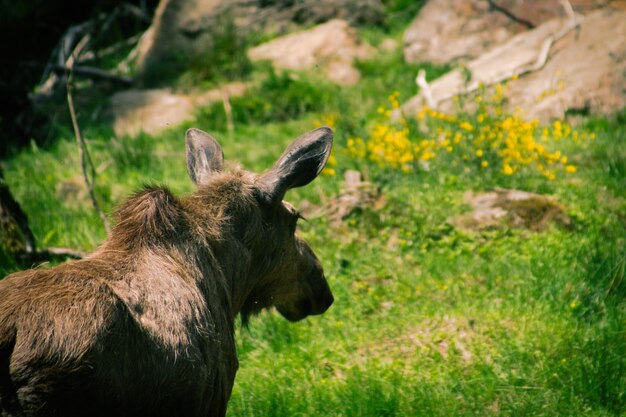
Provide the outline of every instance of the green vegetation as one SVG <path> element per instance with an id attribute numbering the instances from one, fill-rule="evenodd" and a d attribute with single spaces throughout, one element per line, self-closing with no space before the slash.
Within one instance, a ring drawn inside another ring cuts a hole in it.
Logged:
<path id="1" fill-rule="evenodd" d="M 404 64 L 399 49 L 358 64 L 364 78 L 354 87 L 333 87 L 306 73 L 271 73 L 244 97 L 232 100 L 234 132 L 228 132 L 219 105 L 199 110 L 197 121 L 155 137 L 115 138 L 105 126 L 83 124 L 97 171 L 97 194 L 109 214 L 123 198 L 146 183 L 166 184 L 177 194 L 193 190 L 185 170 L 183 132 L 190 125 L 213 132 L 222 142 L 227 159 L 239 161 L 247 168 L 260 171 L 268 168 L 292 138 L 322 123 L 335 125 L 336 137 L 333 168 L 308 187 L 292 191 L 287 197 L 297 206 L 306 200 L 316 205 L 340 192 L 346 169 L 359 169 L 370 181 L 381 187 L 387 203 L 382 208 L 355 211 L 339 226 L 320 216 L 301 223 L 300 230 L 321 259 L 337 301 L 327 313 L 292 325 L 272 311 L 253 320 L 249 329 L 237 330 L 240 367 L 229 409 L 230 416 L 457 416 L 462 415 L 603 416 L 622 415 L 626 409 L 626 181 L 625 112 L 608 119 L 591 119 L 577 129 L 595 140 L 550 142 L 550 152 L 561 151 L 577 171 L 551 177 L 535 170 L 521 170 L 510 176 L 501 164 L 482 167 L 473 160 L 434 158 L 405 170 L 351 153 L 349 141 L 357 137 L 368 138 L 391 94 L 401 101 L 414 94 L 417 66 Z M 58 127 L 56 143 L 43 150 L 34 146 L 5 161 L 5 178 L 20 202 L 41 245 L 93 250 L 105 237 L 104 230 L 84 193 L 76 147 L 70 128 Z M 446 219 L 466 211 L 462 196 L 467 190 L 482 191 L 497 186 L 553 194 L 566 207 L 573 224 L 569 229 L 554 226 L 541 233 L 512 228 L 471 233 L 451 226 Z M 9 273 L 19 268 L 9 256 L 0 251 L 0 273 Z M 476 113 L 462 118 L 474 126 L 485 126 Z M 447 69 L 427 66 L 429 80 Z M 403 1 L 394 2 L 401 11 Z"/>

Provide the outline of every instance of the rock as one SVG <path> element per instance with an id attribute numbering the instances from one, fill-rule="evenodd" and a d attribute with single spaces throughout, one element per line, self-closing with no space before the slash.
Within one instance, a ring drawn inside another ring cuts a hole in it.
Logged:
<path id="1" fill-rule="evenodd" d="M 370 53 L 372 48 L 359 42 L 355 30 L 349 26 L 347 21 L 336 19 L 308 30 L 290 34 L 260 45 L 247 51 L 249 58 L 254 61 L 267 60 L 271 61 L 275 67 L 286 69 L 305 69 L 319 66 L 323 68 L 330 80 L 339 84 L 353 84 L 357 82 L 360 75 L 352 65 L 355 58 L 366 58 Z"/>
<path id="2" fill-rule="evenodd" d="M 404 57 L 409 62 L 431 62 L 439 64 L 447 64 L 453 61 L 466 61 L 475 58 L 495 46 L 526 30 L 531 26 L 537 26 L 556 17 L 564 17 L 566 13 L 559 0 L 494 0 L 493 3 L 506 10 L 527 24 L 517 22 L 490 6 L 489 2 L 484 0 L 431 0 L 423 8 L 406 31 L 404 37 Z M 587 12 L 592 9 L 604 5 L 607 1 L 597 0 L 571 0 L 570 2 L 577 12 Z"/>
<path id="3" fill-rule="evenodd" d="M 464 202 L 472 207 L 472 211 L 449 219 L 449 223 L 457 227 L 468 230 L 479 230 L 499 228 L 504 226 L 522 228 L 539 231 L 543 230 L 553 223 L 563 226 L 569 226 L 572 222 L 565 213 L 563 206 L 550 196 L 509 189 L 497 188 L 490 192 L 475 194 L 468 192 L 464 198 Z"/>
<path id="4" fill-rule="evenodd" d="M 136 50 L 136 65 L 139 78 L 151 84 L 167 75 L 175 75 L 189 68 L 190 64 L 205 62 L 210 66 L 212 51 L 219 41 L 225 37 L 236 37 L 234 44 L 244 44 L 242 40 L 250 34 L 265 33 L 276 34 L 294 30 L 299 25 L 308 25 L 322 23 L 338 17 L 354 24 L 378 24 L 384 20 L 384 7 L 381 0 L 301 0 L 297 2 L 290 0 L 161 0 L 155 14 L 152 25 L 142 38 Z"/>
<path id="5" fill-rule="evenodd" d="M 569 109 L 577 109 L 596 114 L 609 114 L 619 110 L 626 104 L 623 88 L 626 83 L 626 10 L 618 7 L 607 7 L 593 12 L 585 18 L 579 17 L 579 25 L 570 31 L 572 19 L 553 19 L 532 30 L 519 34 L 468 63 L 465 68 L 457 68 L 429 84 L 435 105 L 441 110 L 454 111 L 453 97 L 476 89 L 479 84 L 490 85 L 509 79 L 513 74 L 520 74 L 519 80 L 508 83 L 511 88 L 507 95 L 509 110 L 521 108 L 527 117 L 546 121 L 552 118 L 562 118 Z M 408 116 L 414 115 L 420 107 L 426 104 L 426 94 L 422 92 L 402 105 L 401 112 Z"/>
<path id="6" fill-rule="evenodd" d="M 489 85 L 507 79 L 536 62 L 546 39 L 556 34 L 567 22 L 557 19 L 546 23 L 535 29 L 519 34 L 503 44 L 499 45 L 477 58 L 469 62 L 466 66 L 458 68 L 447 73 L 438 79 L 430 83 L 430 89 L 434 103 L 427 103 L 431 106 L 443 105 L 455 96 L 463 92 L 475 90 L 480 84 Z M 404 105 L 401 109 L 405 112 L 414 110 L 424 103 L 426 98 L 423 92 Z"/>
<path id="7" fill-rule="evenodd" d="M 582 23 L 579 29 L 573 31 L 552 46 L 549 59 L 541 70 L 530 73 L 510 83 L 510 90 L 507 95 L 511 109 L 517 108 L 525 109 L 527 117 L 546 121 L 550 119 L 564 117 L 567 112 L 573 110 L 586 114 L 611 115 L 626 106 L 626 8 L 620 10 L 608 8 L 593 12 Z"/>
<path id="8" fill-rule="evenodd" d="M 484 50 L 497 44 L 509 38 L 515 33 L 523 30 L 522 26 L 511 23 L 509 19 L 500 13 L 489 11 L 489 7 L 486 1 L 476 0 L 430 0 L 423 8 L 406 31 L 403 39 L 404 45 L 404 57 L 407 62 L 421 62 L 426 61 L 438 64 L 446 64 L 456 60 L 467 60 L 480 55 Z"/>
<path id="9" fill-rule="evenodd" d="M 128 90 L 116 93 L 111 100 L 111 110 L 113 114 L 113 120 L 114 130 L 117 136 L 134 135 L 144 132 L 150 134 L 156 134 L 168 128 L 173 127 L 185 121 L 193 119 L 195 112 L 199 106 L 203 106 L 216 101 L 220 101 L 225 94 L 229 96 L 238 96 L 244 93 L 246 86 L 242 83 L 230 83 L 218 89 L 210 90 L 202 94 L 194 93 L 185 95 L 174 92 L 170 89 Z"/>
<path id="10" fill-rule="evenodd" d="M 493 3 L 510 12 L 519 19 L 529 22 L 536 27 L 545 22 L 557 17 L 563 18 L 568 16 L 571 11 L 582 14 L 587 14 L 596 9 L 606 6 L 609 1 L 605 0 L 567 0 L 568 5 L 562 0 L 493 0 Z M 572 10 L 565 10 L 571 6 Z"/>

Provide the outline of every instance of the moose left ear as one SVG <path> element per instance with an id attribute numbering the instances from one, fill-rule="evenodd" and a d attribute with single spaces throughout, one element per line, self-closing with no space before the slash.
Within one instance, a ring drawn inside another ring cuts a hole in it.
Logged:
<path id="1" fill-rule="evenodd" d="M 185 137 L 186 139 L 186 155 L 187 169 L 190 177 L 195 184 L 199 185 L 205 183 L 213 172 L 222 171 L 224 159 L 223 151 L 217 140 L 207 133 L 198 129 L 192 128 L 187 130 Z"/>
<path id="2" fill-rule="evenodd" d="M 260 176 L 257 183 L 264 199 L 271 204 L 279 203 L 289 189 L 306 185 L 318 176 L 326 164 L 331 152 L 333 137 L 333 131 L 327 127 L 321 127 L 299 137 L 287 148 L 271 170 Z"/>

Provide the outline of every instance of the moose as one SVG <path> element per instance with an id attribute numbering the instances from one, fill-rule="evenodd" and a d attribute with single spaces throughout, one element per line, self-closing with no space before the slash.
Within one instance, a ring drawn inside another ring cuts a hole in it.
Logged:
<path id="1" fill-rule="evenodd" d="M 47 269 L 33 269 L 12 274 L 0 281 L 0 416 L 224 416 L 238 366 L 234 336 L 237 314 L 244 323 L 264 309 L 275 307 L 289 322 L 324 313 L 334 301 L 320 262 L 308 244 L 295 234 L 299 212 L 282 198 L 289 189 L 308 184 L 321 173 L 331 152 L 333 131 L 324 126 L 298 137 L 286 150 L 271 169 L 259 175 L 230 164 L 225 170 L 223 150 L 213 137 L 197 128 L 186 131 L 186 161 L 188 174 L 197 187 L 191 195 L 176 197 L 164 187 L 146 187 L 122 204 L 117 211 L 117 223 L 102 246 L 86 258 Z"/>

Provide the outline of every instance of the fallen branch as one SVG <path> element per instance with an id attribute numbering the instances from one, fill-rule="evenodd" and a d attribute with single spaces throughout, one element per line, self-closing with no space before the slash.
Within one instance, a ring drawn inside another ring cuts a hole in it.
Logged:
<path id="1" fill-rule="evenodd" d="M 58 72 L 67 73 L 69 68 L 73 68 L 76 74 L 128 84 L 133 83 L 131 78 L 114 75 L 96 68 L 70 65 L 68 61 L 73 59 L 72 51 L 78 49 L 77 39 L 82 36 L 81 42 L 86 37 L 95 39 L 91 44 L 96 44 L 110 28 L 117 19 L 124 16 L 132 16 L 144 23 L 150 23 L 151 19 L 143 9 L 129 3 L 122 3 L 108 13 L 102 13 L 91 19 L 68 28 L 57 44 L 46 66 L 34 95 L 34 99 L 54 96 L 64 83 Z M 127 40 L 103 49 L 101 52 L 105 54 L 113 53 L 123 47 L 137 42 L 141 35 L 135 35 Z M 81 50 L 81 60 L 89 61 L 95 59 L 97 52 Z"/>
<path id="2" fill-rule="evenodd" d="M 71 68 L 65 65 L 63 66 L 54 66 L 53 71 L 67 75 L 69 75 L 70 72 L 74 74 L 84 76 L 116 82 L 126 85 L 132 85 L 135 81 L 130 77 L 116 75 L 98 68 L 86 66 L 76 66 Z"/>
<path id="3" fill-rule="evenodd" d="M 437 102 L 436 102 L 432 93 L 432 90 L 426 79 L 426 73 L 424 69 L 419 69 L 418 75 L 416 79 L 416 83 L 420 88 L 423 92 L 428 106 L 434 110 L 437 106 Z"/>
<path id="4" fill-rule="evenodd" d="M 573 20 L 577 17 L 574 10 L 569 0 L 560 0 L 561 5 L 564 9 L 566 16 L 567 14 L 568 19 Z"/>
<path id="5" fill-rule="evenodd" d="M 141 38 L 143 34 L 138 34 L 129 38 L 107 47 L 100 50 L 92 51 L 86 51 L 81 57 L 80 61 L 81 63 L 95 60 L 96 58 L 100 58 L 114 54 L 125 48 L 132 46 L 138 43 Z"/>
<path id="6" fill-rule="evenodd" d="M 497 11 L 503 14 L 515 22 L 523 25 L 530 29 L 535 28 L 535 25 L 531 22 L 525 19 L 519 17 L 515 15 L 507 9 L 499 5 L 492 0 L 487 0 L 491 8 L 492 9 Z"/>

